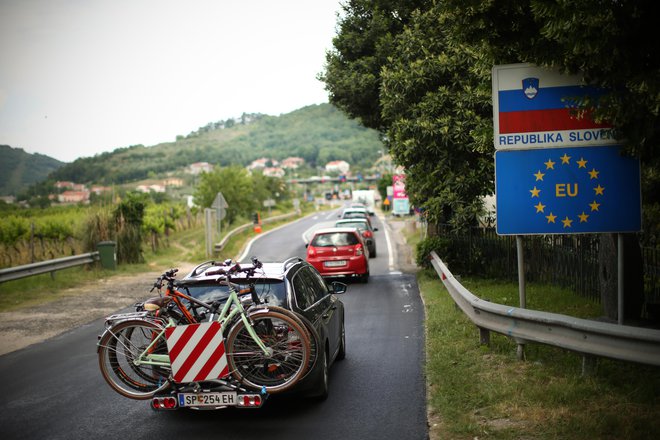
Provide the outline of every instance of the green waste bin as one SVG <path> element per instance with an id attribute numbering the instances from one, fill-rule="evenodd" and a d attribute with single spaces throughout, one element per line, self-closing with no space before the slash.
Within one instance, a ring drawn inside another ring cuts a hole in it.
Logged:
<path id="1" fill-rule="evenodd" d="M 117 266 L 116 247 L 116 243 L 113 241 L 105 241 L 97 243 L 97 249 L 99 253 L 100 261 L 102 268 L 112 270 L 116 270 Z"/>

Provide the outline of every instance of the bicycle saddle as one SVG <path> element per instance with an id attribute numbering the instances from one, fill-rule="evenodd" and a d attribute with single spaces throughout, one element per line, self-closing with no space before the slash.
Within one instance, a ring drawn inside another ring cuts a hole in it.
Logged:
<path id="1" fill-rule="evenodd" d="M 173 299 L 170 297 L 152 297 L 145 301 L 143 306 L 145 311 L 156 311 L 167 306 Z"/>

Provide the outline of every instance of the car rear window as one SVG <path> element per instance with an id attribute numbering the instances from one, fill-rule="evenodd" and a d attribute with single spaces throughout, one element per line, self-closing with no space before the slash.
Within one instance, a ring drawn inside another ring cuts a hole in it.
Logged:
<path id="1" fill-rule="evenodd" d="M 284 281 L 268 279 L 270 280 L 257 280 L 255 283 L 255 289 L 262 301 L 268 304 L 273 305 L 286 307 L 286 289 Z M 188 292 L 181 286 L 178 288 L 182 291 L 188 293 L 195 298 L 208 303 L 218 300 L 225 301 L 229 295 L 227 286 L 216 284 L 195 284 L 186 284 Z M 247 288 L 248 284 L 239 284 L 241 288 Z"/>
<path id="2" fill-rule="evenodd" d="M 358 239 L 354 234 L 347 232 L 339 232 L 335 233 L 331 233 L 321 234 L 316 235 L 312 241 L 311 245 L 317 247 L 349 246 L 358 244 Z"/>
<path id="3" fill-rule="evenodd" d="M 339 227 L 351 227 L 361 229 L 367 229 L 367 227 L 366 222 L 341 222 L 336 224 Z"/>
<path id="4" fill-rule="evenodd" d="M 359 212 L 353 212 L 349 213 L 345 213 L 342 217 L 348 219 L 353 218 L 363 218 L 363 219 L 367 217 L 367 215 L 363 213 Z"/>

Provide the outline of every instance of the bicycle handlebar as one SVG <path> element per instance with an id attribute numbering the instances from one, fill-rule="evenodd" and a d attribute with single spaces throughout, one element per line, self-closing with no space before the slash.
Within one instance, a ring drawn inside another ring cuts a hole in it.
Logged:
<path id="1" fill-rule="evenodd" d="M 229 275 L 240 272 L 250 274 L 248 275 L 253 275 L 256 269 L 262 268 L 263 264 L 256 257 L 252 257 L 252 267 L 241 267 L 238 262 L 232 266 L 227 269 L 219 269 L 205 272 L 205 275 L 209 276 L 220 275 Z M 225 261 L 225 265 L 231 264 L 230 260 Z"/>

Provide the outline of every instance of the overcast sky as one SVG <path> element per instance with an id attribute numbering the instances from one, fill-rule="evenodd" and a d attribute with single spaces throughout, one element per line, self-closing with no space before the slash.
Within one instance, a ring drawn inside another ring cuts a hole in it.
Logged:
<path id="1" fill-rule="evenodd" d="M 244 112 L 280 115 L 308 105 L 329 102 L 323 85 L 315 76 L 323 70 L 326 49 L 330 49 L 335 32 L 340 0 L 0 0 L 0 143 L 67 161 L 136 144 L 150 145 L 173 140 L 211 122 L 239 116 Z"/>

